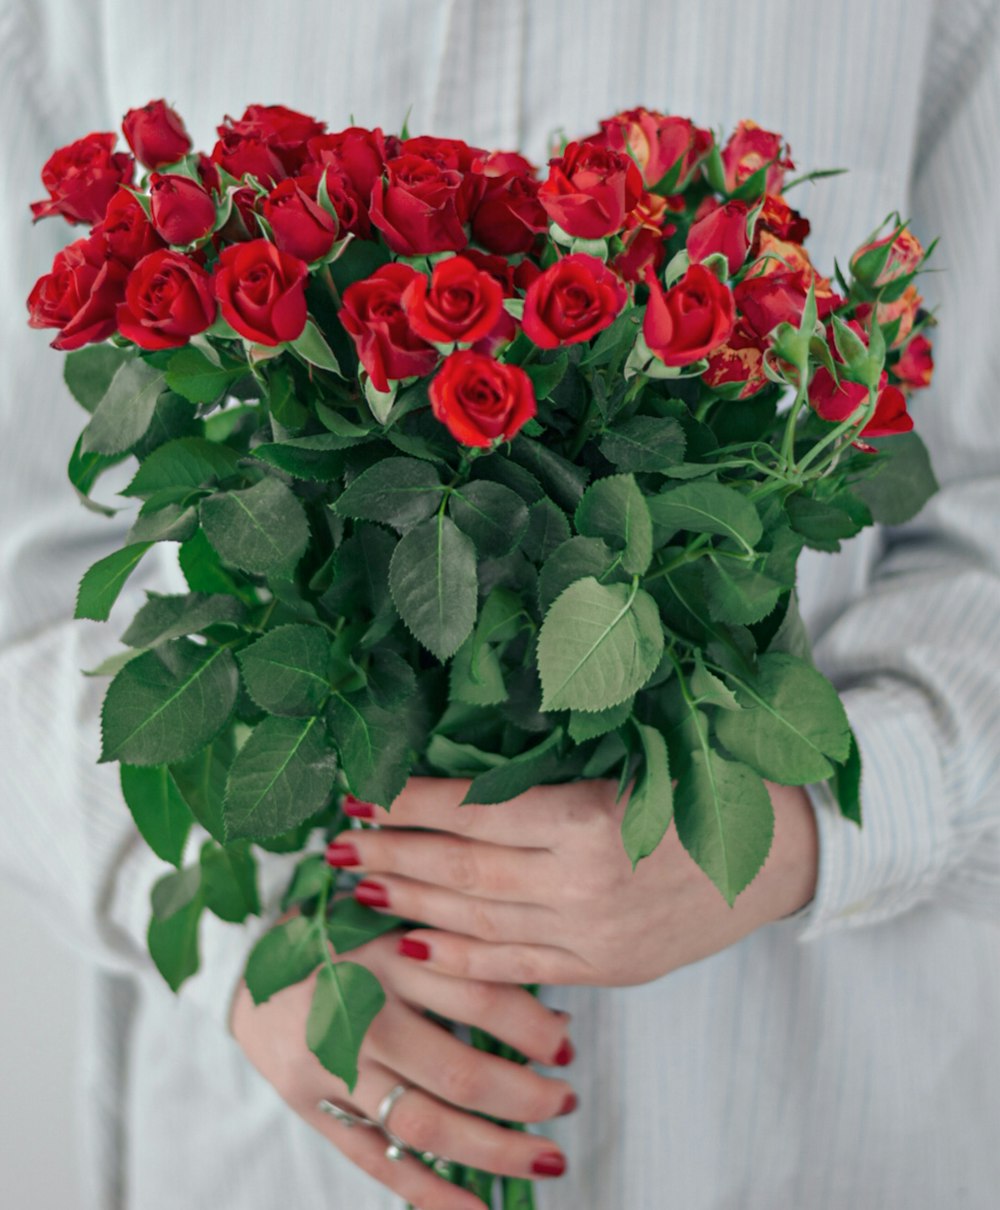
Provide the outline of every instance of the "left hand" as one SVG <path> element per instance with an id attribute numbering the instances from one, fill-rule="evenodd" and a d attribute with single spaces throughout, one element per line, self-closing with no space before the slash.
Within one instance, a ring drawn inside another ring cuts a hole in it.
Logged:
<path id="1" fill-rule="evenodd" d="M 344 832 L 330 847 L 327 860 L 365 874 L 355 896 L 362 902 L 429 926 L 409 931 L 400 942 L 400 951 L 442 973 L 494 982 L 624 986 L 644 983 L 726 948 L 763 925 L 796 911 L 813 897 L 817 873 L 817 830 L 812 807 L 803 789 L 767 783 L 775 812 L 774 842 L 762 870 L 731 908 L 682 847 L 672 825 L 657 849 L 632 870 L 619 833 L 626 800 L 615 804 L 616 782 L 598 780 L 537 787 L 505 804 L 459 807 L 469 783 L 460 779 L 412 778 L 389 812 L 358 803 L 351 812 L 381 825 L 381 829 Z"/>

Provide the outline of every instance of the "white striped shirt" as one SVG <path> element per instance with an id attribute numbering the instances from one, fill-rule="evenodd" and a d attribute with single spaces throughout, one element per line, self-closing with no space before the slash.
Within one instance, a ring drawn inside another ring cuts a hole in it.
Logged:
<path id="1" fill-rule="evenodd" d="M 253 931 L 206 921 L 202 972 L 173 1000 L 144 955 L 149 887 L 164 868 L 135 837 L 112 767 L 95 765 L 100 683 L 79 676 L 105 655 L 145 587 L 171 585 L 175 569 L 151 562 L 105 627 L 69 620 L 78 574 L 125 530 L 77 507 L 62 467 L 81 422 L 42 334 L 26 332 L 23 297 L 69 234 L 56 219 L 28 232 L 27 203 L 40 195 L 37 172 L 49 152 L 91 130 L 114 129 L 126 109 L 164 95 L 180 109 L 200 146 L 211 146 L 214 123 L 250 102 L 284 103 L 328 120 L 397 129 L 412 104 L 411 129 L 524 152 L 543 165 L 553 127 L 583 135 L 616 110 L 643 103 L 726 129 L 745 116 L 788 136 L 798 167 L 849 167 L 850 174 L 802 188 L 792 199 L 813 221 L 812 256 L 826 272 L 897 206 L 924 241 L 940 233 L 943 244 L 920 288 L 941 313 L 935 385 L 914 406 L 944 489 L 915 522 L 894 532 L 869 532 L 836 556 L 806 555 L 800 593 L 819 662 L 842 689 L 864 753 L 864 828 L 858 831 L 820 800 L 820 876 L 815 902 L 799 917 L 762 930 L 726 952 L 639 989 L 559 989 L 551 998 L 573 1012 L 581 1110 L 550 1128 L 570 1158 L 569 1174 L 540 1190 L 543 1210 L 775 1210 L 988 1210 L 1000 1188 L 1000 652 L 996 635 L 1000 616 L 1000 339 L 1000 31 L 995 0 L 701 0 L 366 0 L 357 4 L 111 0 L 0 0 L 0 107 L 5 135 L 0 221 L 8 233 L 3 276 L 0 515 L 0 724 L 6 777 L 0 863 L 32 889 L 62 937 L 94 958 L 84 1090 L 89 1145 L 85 1205 L 99 1210 L 394 1208 L 398 1205 L 295 1117 L 249 1066 L 222 1026 L 225 1009 Z M 278 888 L 287 862 L 267 860 L 266 883 Z"/>

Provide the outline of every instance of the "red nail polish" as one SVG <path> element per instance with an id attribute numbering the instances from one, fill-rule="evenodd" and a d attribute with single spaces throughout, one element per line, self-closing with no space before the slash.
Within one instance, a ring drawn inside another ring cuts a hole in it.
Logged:
<path id="1" fill-rule="evenodd" d="M 575 1049 L 569 1039 L 564 1039 L 557 1052 L 553 1061 L 554 1065 L 565 1066 L 569 1065 L 575 1058 Z"/>
<path id="2" fill-rule="evenodd" d="M 577 1096 L 574 1092 L 570 1092 L 566 1095 L 559 1112 L 559 1116 L 565 1116 L 575 1111 L 579 1104 Z"/>
<path id="3" fill-rule="evenodd" d="M 374 817 L 374 805 L 357 798 L 352 794 L 346 794 L 343 803 L 343 809 L 346 814 L 354 818 L 365 819 L 370 819 Z"/>
<path id="4" fill-rule="evenodd" d="M 384 886 L 373 881 L 363 880 L 355 886 L 353 894 L 356 900 L 361 904 L 375 908 L 387 908 L 389 904 L 388 894 Z"/>
<path id="5" fill-rule="evenodd" d="M 427 944 L 419 940 L 408 938 L 402 938 L 398 944 L 398 953 L 416 960 L 427 960 L 431 954 Z"/>
<path id="6" fill-rule="evenodd" d="M 360 857 L 354 845 L 346 843 L 331 842 L 327 847 L 325 858 L 328 864 L 338 867 L 355 866 L 360 864 Z"/>
<path id="7" fill-rule="evenodd" d="M 562 1176 L 566 1169 L 566 1159 L 561 1153 L 552 1152 L 539 1155 L 532 1161 L 531 1170 L 534 1174 L 542 1176 Z"/>

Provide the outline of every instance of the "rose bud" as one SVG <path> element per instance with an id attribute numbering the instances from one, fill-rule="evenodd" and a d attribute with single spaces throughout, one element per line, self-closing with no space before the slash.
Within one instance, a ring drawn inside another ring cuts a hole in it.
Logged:
<path id="1" fill-rule="evenodd" d="M 457 341 L 472 343 L 488 335 L 495 327 L 503 309 L 503 290 L 497 281 L 488 273 L 478 269 L 461 255 L 439 262 L 434 268 L 430 284 L 423 274 L 417 273 L 403 292 L 401 301 L 413 331 L 428 342 L 446 343 Z"/>
<path id="2" fill-rule="evenodd" d="M 191 140 L 179 115 L 162 100 L 155 100 L 142 107 L 129 110 L 122 121 L 123 132 L 128 143 L 140 163 L 152 169 L 175 163 L 184 157 L 192 147 Z"/>
<path id="3" fill-rule="evenodd" d="M 239 121 L 227 120 L 228 129 L 241 136 L 258 139 L 278 157 L 286 174 L 298 173 L 310 157 L 306 146 L 309 140 L 323 135 L 326 128 L 324 123 L 310 116 L 281 105 L 267 105 L 253 104 L 247 107 Z"/>
<path id="4" fill-rule="evenodd" d="M 650 296 L 643 324 L 643 334 L 650 351 L 668 366 L 684 366 L 705 357 L 727 341 L 733 329 L 735 314 L 733 294 L 714 274 L 702 265 L 691 265 L 681 279 L 665 293 L 651 270 L 646 275 Z"/>
<path id="5" fill-rule="evenodd" d="M 130 273 L 125 290 L 125 301 L 118 307 L 117 320 L 120 333 L 143 349 L 151 350 L 178 347 L 186 344 L 192 336 L 202 332 L 214 322 L 217 310 L 210 275 L 191 258 L 168 248 L 152 253 L 139 262 Z"/>
<path id="6" fill-rule="evenodd" d="M 429 394 L 433 415 L 446 426 L 454 438 L 463 445 L 486 448 L 499 440 L 509 440 L 538 411 L 531 381 L 520 367 L 499 362 L 481 353 L 465 350 L 450 355 L 429 385 Z"/>
<path id="7" fill-rule="evenodd" d="M 211 232 L 216 222 L 216 206 L 211 196 L 196 182 L 187 177 L 175 174 L 161 175 L 154 173 L 151 178 L 149 193 L 151 210 L 150 220 L 155 230 L 166 243 L 177 246 L 186 246 L 194 243 Z"/>
<path id="8" fill-rule="evenodd" d="M 319 259 L 329 253 L 338 236 L 339 226 L 337 218 L 326 211 L 315 199 L 319 178 L 286 178 L 273 188 L 263 203 L 262 212 L 272 231 L 275 244 L 281 250 L 310 263 Z"/>
<path id="9" fill-rule="evenodd" d="M 760 193 L 780 194 L 786 170 L 794 169 L 781 135 L 762 129 L 753 121 L 745 120 L 740 122 L 721 153 L 727 191 L 733 192 L 758 171 L 766 167 L 765 183 Z"/>
<path id="10" fill-rule="evenodd" d="M 34 221 L 60 213 L 71 223 L 96 223 L 102 219 L 109 201 L 121 184 L 130 184 L 133 177 L 134 161 L 128 153 L 112 151 L 116 141 L 115 133 L 93 133 L 55 152 L 44 165 L 41 174 L 43 184 L 50 194 L 48 199 L 30 204 Z"/>
<path id="11" fill-rule="evenodd" d="M 885 335 L 889 338 L 894 324 L 896 329 L 889 342 L 891 348 L 903 347 L 909 337 L 923 301 L 915 286 L 911 282 L 899 297 L 889 302 L 878 302 L 877 307 L 878 322 L 885 328 L 889 328 Z M 860 319 L 862 310 L 860 306 L 856 311 Z"/>
<path id="12" fill-rule="evenodd" d="M 646 186 L 652 188 L 676 167 L 675 189 L 682 189 L 694 169 L 711 148 L 713 139 L 710 131 L 696 127 L 689 119 L 636 107 L 600 122 L 605 144 L 613 150 L 630 154 L 639 166 Z"/>
<path id="13" fill-rule="evenodd" d="M 867 402 L 869 395 L 868 388 L 861 384 L 842 379 L 837 384 L 825 366 L 819 366 L 815 372 L 808 388 L 809 403 L 821 418 L 833 423 L 842 423 Z M 889 436 L 913 430 L 913 422 L 906 410 L 906 398 L 898 387 L 887 384 L 887 373 L 883 371 L 880 378 L 878 399 L 873 416 L 861 431 L 860 436 L 874 438 Z"/>
<path id="14" fill-rule="evenodd" d="M 244 135 L 225 125 L 218 128 L 219 138 L 211 154 L 211 160 L 237 179 L 252 175 L 264 185 L 282 180 L 287 174 L 279 157 L 258 135 Z"/>
<path id="15" fill-rule="evenodd" d="M 921 389 L 930 385 L 933 372 L 933 361 L 931 344 L 921 333 L 911 339 L 903 350 L 896 364 L 892 367 L 894 373 L 904 386 L 913 389 Z"/>
<path id="16" fill-rule="evenodd" d="M 61 332 L 52 343 L 54 348 L 70 352 L 87 344 L 105 340 L 116 331 L 116 309 L 123 296 L 127 268 L 117 260 L 108 257 L 100 237 L 92 236 L 74 242 L 56 254 L 51 271 L 36 282 L 28 299 L 29 325 L 34 328 L 58 328 Z"/>
<path id="17" fill-rule="evenodd" d="M 353 283 L 345 289 L 339 318 L 355 345 L 360 360 L 377 390 L 389 391 L 389 381 L 431 373 L 439 360 L 438 352 L 414 332 L 402 304 L 402 295 L 419 274 L 408 265 L 393 263 L 381 267 L 367 278 Z"/>
<path id="18" fill-rule="evenodd" d="M 655 272 L 659 270 L 665 259 L 665 249 L 664 238 L 672 234 L 675 228 L 671 226 L 665 231 L 656 231 L 645 225 L 641 225 L 623 234 L 623 251 L 612 260 L 611 266 L 616 274 L 625 281 L 633 283 L 642 282 L 647 266 Z"/>
<path id="19" fill-rule="evenodd" d="M 256 343 L 272 346 L 297 339 L 303 332 L 307 318 L 305 287 L 308 275 L 308 265 L 300 259 L 282 251 L 264 238 L 224 248 L 220 256 L 214 279 L 215 290 L 224 318 L 241 335 Z"/>
<path id="20" fill-rule="evenodd" d="M 742 266 L 748 253 L 750 244 L 747 234 L 748 205 L 741 201 L 730 201 L 711 210 L 692 225 L 688 233 L 686 244 L 687 250 L 693 262 L 703 261 L 713 254 L 720 253 L 726 257 L 729 274 L 734 275 Z"/>
<path id="21" fill-rule="evenodd" d="M 904 226 L 900 225 L 889 235 L 879 240 L 870 241 L 855 251 L 850 262 L 851 272 L 862 283 L 875 289 L 897 279 L 914 273 L 924 259 L 924 250 L 918 239 Z"/>
<path id="22" fill-rule="evenodd" d="M 365 208 L 369 205 L 375 182 L 381 177 L 386 160 L 391 155 L 399 154 L 396 150 L 390 152 L 387 145 L 389 141 L 379 127 L 372 130 L 359 127 L 351 127 L 339 132 L 324 134 L 312 138 L 306 143 L 311 160 L 321 167 L 330 166 L 347 177 Z"/>
<path id="23" fill-rule="evenodd" d="M 757 232 L 770 231 L 780 239 L 802 244 L 810 233 L 810 221 L 805 218 L 797 211 L 790 207 L 780 195 L 766 194 L 757 221 Z"/>
<path id="24" fill-rule="evenodd" d="M 130 268 L 145 256 L 163 246 L 163 242 L 152 227 L 141 204 L 129 190 L 121 188 L 112 198 L 107 207 L 103 221 L 94 228 L 92 234 L 101 238 L 109 255 Z"/>
<path id="25" fill-rule="evenodd" d="M 570 235 L 580 238 L 596 239 L 613 234 L 624 226 L 625 218 L 640 200 L 643 190 L 642 176 L 634 162 L 626 155 L 592 143 L 570 143 L 561 157 L 550 160 L 549 178 L 539 187 L 539 200 L 551 219 Z"/>
<path id="26" fill-rule="evenodd" d="M 533 177 L 534 167 L 520 155 L 498 152 L 474 161 L 473 169 L 484 179 L 483 193 L 472 214 L 472 235 L 476 241 L 493 252 L 506 256 L 528 251 L 532 247 L 536 236 L 547 229 L 547 214 L 538 199 L 539 184 Z"/>
<path id="27" fill-rule="evenodd" d="M 800 274 L 789 270 L 746 278 L 734 288 L 734 297 L 738 311 L 752 331 L 764 338 L 780 323 L 789 323 L 796 327 L 800 324 L 807 296 L 807 287 Z"/>
<path id="28" fill-rule="evenodd" d="M 377 178 L 371 198 L 370 213 L 371 221 L 382 233 L 389 247 L 398 254 L 412 256 L 443 251 L 459 251 L 469 242 L 463 225 L 467 216 L 462 212 L 464 200 L 462 172 L 443 167 L 429 158 L 408 154 L 387 161 L 387 179 Z"/>
<path id="29" fill-rule="evenodd" d="M 581 253 L 565 256 L 542 272 L 527 289 L 522 325 L 524 331 L 538 347 L 549 348 L 586 341 L 611 324 L 626 302 L 626 292 L 621 280 L 597 258 Z"/>

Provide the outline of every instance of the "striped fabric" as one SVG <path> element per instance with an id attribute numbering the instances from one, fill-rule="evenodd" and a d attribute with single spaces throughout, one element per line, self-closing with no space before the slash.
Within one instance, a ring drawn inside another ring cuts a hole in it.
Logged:
<path id="1" fill-rule="evenodd" d="M 128 107 L 165 95 L 183 112 L 199 145 L 211 145 L 213 123 L 251 101 L 282 102 L 331 120 L 397 128 L 412 105 L 411 128 L 524 151 L 542 164 L 555 126 L 583 134 L 602 116 L 641 102 L 726 128 L 745 115 L 787 134 L 800 167 L 847 166 L 851 172 L 792 195 L 814 222 L 813 257 L 827 269 L 897 205 L 922 238 L 946 237 L 922 289 L 942 316 L 935 386 L 915 408 L 945 489 L 912 525 L 868 534 L 838 555 L 807 557 L 800 592 L 819 661 L 842 688 L 865 755 L 864 830 L 845 824 L 817 792 L 822 867 L 813 905 L 718 956 L 644 987 L 620 990 L 559 989 L 552 999 L 573 1012 L 581 1111 L 551 1129 L 570 1157 L 570 1174 L 541 1191 L 543 1210 L 944 1210 L 995 1207 L 1000 1186 L 1000 649 L 1000 406 L 1000 221 L 1000 36 L 996 0 L 700 0 L 376 0 L 278 5 L 260 0 L 91 0 L 0 0 L 0 112 L 5 140 L 0 230 L 7 231 L 3 272 L 0 515 L 0 727 L 5 785 L 0 857 L 5 874 L 27 883 L 65 941 L 94 958 L 83 1088 L 90 1158 L 80 1205 L 102 1210 L 371 1208 L 398 1205 L 303 1125 L 250 1068 L 223 1028 L 224 1011 L 251 934 L 219 924 L 206 928 L 203 973 L 175 1001 L 152 973 L 143 951 L 149 887 L 162 868 L 133 836 L 112 768 L 95 766 L 100 686 L 78 675 L 102 659 L 140 595 L 133 585 L 108 627 L 69 622 L 77 575 L 125 530 L 76 506 L 62 469 L 80 421 L 42 334 L 25 330 L 23 297 L 67 234 L 57 220 L 27 230 L 40 164 L 50 150 L 92 129 L 112 129 Z M 165 561 L 145 568 L 145 587 L 170 588 L 178 573 Z M 266 868 L 268 886 L 281 885 L 279 859 Z"/>

